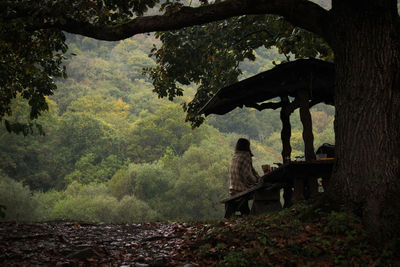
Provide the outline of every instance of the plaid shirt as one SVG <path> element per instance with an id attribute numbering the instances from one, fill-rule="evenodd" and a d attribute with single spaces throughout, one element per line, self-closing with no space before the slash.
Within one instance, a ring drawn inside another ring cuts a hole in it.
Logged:
<path id="1" fill-rule="evenodd" d="M 233 156 L 230 166 L 230 182 L 229 191 L 231 195 L 245 190 L 249 188 L 259 182 L 260 177 L 254 169 L 252 165 L 252 161 L 250 153 L 246 151 L 236 151 Z"/>

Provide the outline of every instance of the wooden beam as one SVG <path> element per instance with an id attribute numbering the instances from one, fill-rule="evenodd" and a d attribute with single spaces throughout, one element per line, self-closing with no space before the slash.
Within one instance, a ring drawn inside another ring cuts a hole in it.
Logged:
<path id="1" fill-rule="evenodd" d="M 282 103 L 280 102 L 266 102 L 268 103 L 256 104 L 258 103 L 245 104 L 246 107 L 251 107 L 257 109 L 259 111 L 261 111 L 265 109 L 271 109 L 276 110 L 276 109 L 281 107 L 282 105 Z"/>

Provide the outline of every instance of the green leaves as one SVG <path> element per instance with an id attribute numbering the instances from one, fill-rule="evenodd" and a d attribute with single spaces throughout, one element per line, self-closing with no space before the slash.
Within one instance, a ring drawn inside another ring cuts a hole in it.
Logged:
<path id="1" fill-rule="evenodd" d="M 11 133 L 12 132 L 18 134 L 22 133 L 25 137 L 26 136 L 29 134 L 34 134 L 34 127 L 35 127 L 40 135 L 45 135 L 45 134 L 41 125 L 36 123 L 36 122 L 23 123 L 17 122 L 11 122 L 7 120 L 4 120 L 5 128 L 6 126 L 7 131 Z"/>
<path id="2" fill-rule="evenodd" d="M 19 183 L 6 176 L 1 170 L 0 172 L 0 217 L 2 221 L 29 221 L 33 219 L 36 207 L 36 203 L 37 204 L 33 198 L 28 186 L 25 186 L 21 183 Z"/>
<path id="3" fill-rule="evenodd" d="M 177 31 L 157 33 L 156 36 L 162 41 L 162 45 L 159 49 L 153 48 L 150 55 L 156 59 L 157 66 L 145 69 L 146 73 L 152 79 L 155 90 L 159 97 L 165 97 L 171 100 L 183 94 L 183 85 L 194 84 L 198 86 L 197 93 L 191 102 L 182 104 L 187 114 L 186 120 L 191 122 L 193 128 L 198 126 L 205 120 L 196 113 L 212 96 L 219 89 L 237 81 L 242 72 L 241 62 L 246 60 L 251 61 L 256 60 L 256 49 L 262 47 L 268 48 L 277 47 L 279 52 L 285 55 L 287 60 L 293 57 L 297 58 L 310 57 L 320 57 L 332 59 L 332 52 L 325 42 L 309 32 L 292 26 L 280 17 L 265 15 L 257 16 L 241 16 L 199 26 L 190 27 Z"/>
<path id="4" fill-rule="evenodd" d="M 102 183 L 106 182 L 111 179 L 115 172 L 123 166 L 123 162 L 114 155 L 111 155 L 101 160 L 100 157 L 96 157 L 96 155 L 92 153 L 87 153 L 78 160 L 75 165 L 74 171 L 66 176 L 65 179 L 68 183 L 77 182 L 83 184 L 98 183 Z"/>
<path id="5" fill-rule="evenodd" d="M 141 15 L 150 8 L 154 7 L 158 0 L 136 0 L 118 1 L 114 0 L 100 1 L 96 0 L 78 1 L 54 1 L 40 0 L 38 1 L 3 1 L 0 5 L 0 64 L 0 122 L 7 116 L 12 116 L 12 110 L 10 106 L 11 101 L 19 94 L 28 101 L 31 108 L 30 115 L 31 120 L 38 118 L 42 112 L 49 109 L 45 97 L 53 94 L 57 87 L 53 81 L 58 78 L 67 78 L 66 69 L 63 63 L 67 58 L 65 55 L 68 48 L 65 42 L 65 36 L 63 32 L 54 28 L 46 28 L 46 23 L 58 22 L 63 25 L 70 19 L 96 24 L 115 25 L 130 20 L 134 16 Z M 29 134 L 30 125 L 7 127 L 8 130 Z"/>
<path id="6" fill-rule="evenodd" d="M 4 218 L 5 216 L 5 214 L 6 206 L 2 205 L 0 205 L 0 218 Z"/>
<path id="7" fill-rule="evenodd" d="M 127 150 L 128 157 L 134 162 L 150 162 L 158 159 L 164 154 L 168 147 L 174 150 L 177 155 L 181 155 L 188 149 L 190 145 L 197 143 L 202 133 L 199 131 L 192 131 L 189 125 L 185 124 L 182 112 L 178 104 L 169 104 L 162 107 L 153 114 L 145 117 L 136 121 L 129 135 Z"/>
<path id="8" fill-rule="evenodd" d="M 27 100 L 31 108 L 30 115 L 31 120 L 38 118 L 42 111 L 48 110 L 48 106 L 45 97 L 53 94 L 56 87 L 53 79 L 59 77 L 66 77 L 65 68 L 61 65 L 64 58 L 63 54 L 67 49 L 64 35 L 61 31 L 53 30 L 27 31 L 24 24 L 22 20 L 5 21 L 0 19 L 2 26 L 0 30 L 0 72 L 0 122 L 7 115 L 12 115 L 11 105 L 11 101 L 20 95 Z M 19 133 L 29 134 L 33 125 L 27 124 L 23 125 L 19 124 L 12 125 L 6 122 L 7 130 Z"/>

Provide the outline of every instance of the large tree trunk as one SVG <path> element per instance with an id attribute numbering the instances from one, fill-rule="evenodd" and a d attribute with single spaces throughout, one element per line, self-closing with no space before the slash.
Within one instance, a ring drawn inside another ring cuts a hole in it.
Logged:
<path id="1" fill-rule="evenodd" d="M 393 12 L 394 1 L 367 1 L 352 5 L 349 1 L 333 1 L 334 18 L 331 43 L 335 53 L 336 76 L 335 101 L 336 113 L 335 118 L 336 150 L 337 160 L 330 186 L 330 195 L 342 200 L 355 211 L 361 215 L 365 224 L 372 232 L 377 233 L 378 241 L 383 241 L 391 235 L 399 235 L 400 215 L 400 105 L 400 28 L 398 15 Z"/>

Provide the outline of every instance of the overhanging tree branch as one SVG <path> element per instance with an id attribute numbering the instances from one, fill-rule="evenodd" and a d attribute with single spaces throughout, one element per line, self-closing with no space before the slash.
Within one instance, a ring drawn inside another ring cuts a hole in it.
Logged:
<path id="1" fill-rule="evenodd" d="M 265 109 L 271 109 L 275 110 L 281 107 L 282 107 L 282 102 L 269 102 L 260 104 L 255 103 L 251 103 L 244 105 L 247 107 L 251 107 L 257 109 L 259 111 L 261 111 Z"/>
<path id="2" fill-rule="evenodd" d="M 78 34 L 102 40 L 114 41 L 128 38 L 136 34 L 157 31 L 177 30 L 185 27 L 204 24 L 209 22 L 221 20 L 236 16 L 244 15 L 273 14 L 283 16 L 294 25 L 305 29 L 324 37 L 324 33 L 328 25 L 328 16 L 329 12 L 318 5 L 305 0 L 254 0 L 250 1 L 238 0 L 228 0 L 214 4 L 195 8 L 187 7 L 183 7 L 178 10 L 167 15 L 148 16 L 138 17 L 126 23 L 117 26 L 95 25 L 88 22 L 78 21 L 68 17 L 58 18 L 56 21 L 38 26 L 48 28 L 54 27 L 71 33 Z"/>

